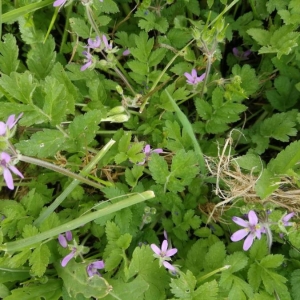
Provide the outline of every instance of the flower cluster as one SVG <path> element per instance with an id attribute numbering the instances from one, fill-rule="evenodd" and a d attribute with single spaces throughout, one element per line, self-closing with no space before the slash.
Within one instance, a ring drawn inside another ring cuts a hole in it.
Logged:
<path id="1" fill-rule="evenodd" d="M 248 214 L 248 221 L 244 220 L 241 218 L 234 216 L 232 219 L 235 223 L 245 228 L 236 231 L 231 237 L 231 240 L 235 242 L 241 240 L 246 237 L 243 246 L 243 250 L 246 251 L 251 247 L 255 239 L 256 238 L 260 239 L 262 234 L 266 232 L 269 225 L 268 223 L 260 224 L 258 217 L 253 210 L 250 210 Z M 288 221 L 294 216 L 294 212 L 287 215 L 284 215 L 278 223 L 280 228 L 286 226 L 290 226 L 294 223 Z"/>
<path id="2" fill-rule="evenodd" d="M 154 244 L 151 244 L 151 248 L 155 254 L 153 256 L 159 259 L 159 264 L 164 266 L 164 267 L 172 272 L 176 272 L 176 268 L 173 265 L 168 262 L 171 261 L 171 256 L 175 255 L 179 249 L 175 248 L 168 249 L 168 242 L 166 233 L 164 233 L 166 239 L 162 242 L 161 248 Z"/>
<path id="3" fill-rule="evenodd" d="M 61 264 L 62 267 L 66 267 L 66 266 L 71 259 L 78 256 L 82 256 L 80 255 L 85 252 L 84 248 L 86 248 L 84 246 L 80 246 L 76 244 L 75 240 L 73 241 L 73 245 L 69 245 L 68 242 L 72 241 L 73 238 L 71 230 L 64 233 L 66 234 L 59 234 L 58 239 L 59 243 L 62 247 L 71 249 L 71 252 L 62 259 Z M 101 274 L 96 270 L 104 269 L 105 265 L 103 260 L 99 261 L 96 261 L 89 264 L 86 269 L 88 276 L 91 277 L 97 275 L 97 276 L 101 276 Z"/>
<path id="4" fill-rule="evenodd" d="M 96 38 L 94 39 L 90 38 L 89 37 L 87 46 L 84 47 L 87 48 L 87 51 L 83 51 L 82 53 L 85 57 L 85 63 L 81 68 L 80 70 L 83 71 L 90 67 L 93 63 L 93 57 L 90 52 L 91 49 L 98 51 L 104 50 L 107 53 L 117 52 L 117 48 L 113 48 L 112 41 L 108 42 L 106 35 L 102 35 L 102 37 L 96 36 Z"/>

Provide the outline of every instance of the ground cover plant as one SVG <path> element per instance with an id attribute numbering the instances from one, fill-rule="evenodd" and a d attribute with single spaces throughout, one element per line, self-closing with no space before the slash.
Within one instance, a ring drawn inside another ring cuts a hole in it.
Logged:
<path id="1" fill-rule="evenodd" d="M 298 219 L 300 208 L 300 172 L 299 109 L 300 87 L 299 0 L 198 1 L 194 0 L 3 0 L 1 15 L 0 72 L 0 298 L 5 300 L 34 299 L 75 299 L 162 300 L 166 299 L 213 300 L 222 299 L 239 300 L 300 299 L 300 238 Z"/>

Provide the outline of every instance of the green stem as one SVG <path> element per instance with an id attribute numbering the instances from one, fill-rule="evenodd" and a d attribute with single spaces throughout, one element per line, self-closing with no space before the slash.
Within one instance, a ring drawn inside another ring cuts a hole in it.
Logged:
<path id="1" fill-rule="evenodd" d="M 68 30 L 69 26 L 70 15 L 72 12 L 72 5 L 70 5 L 66 7 L 66 16 L 65 27 L 63 33 L 62 39 L 59 51 L 60 54 L 64 53 L 63 52 L 64 45 L 66 44 L 69 32 L 68 34 Z"/>
<path id="2" fill-rule="evenodd" d="M 184 113 L 182 112 L 174 100 L 166 89 L 165 91 L 180 121 L 183 127 L 185 128 L 193 143 L 195 151 L 198 154 L 200 170 L 203 175 L 206 173 L 206 168 L 204 156 L 200 146 L 196 138 L 192 127 L 191 124 Z"/>
<path id="3" fill-rule="evenodd" d="M 230 268 L 231 266 L 229 265 L 225 265 L 224 267 L 217 269 L 205 275 L 198 278 L 197 277 L 197 281 L 198 283 L 203 281 L 210 277 L 219 272 L 221 272 Z"/>
<path id="4" fill-rule="evenodd" d="M 97 211 L 84 215 L 76 219 L 54 228 L 31 237 L 26 238 L 18 240 L 13 242 L 9 242 L 0 246 L 0 250 L 12 253 L 34 245 L 38 243 L 48 239 L 53 238 L 62 233 L 73 230 L 85 224 L 93 221 L 96 219 L 106 216 L 110 214 L 121 210 L 128 207 L 145 201 L 156 196 L 152 191 L 145 191 L 145 192 L 129 197 L 129 198 L 113 204 Z"/>
<path id="5" fill-rule="evenodd" d="M 81 182 L 77 179 L 74 179 L 69 186 L 65 189 L 61 195 L 57 197 L 55 201 L 44 211 L 41 213 L 39 217 L 35 220 L 34 225 L 38 226 L 39 225 L 47 218 L 65 199 L 75 188 Z M 92 160 L 88 165 L 84 167 L 80 174 L 84 175 L 89 173 L 94 167 L 103 157 L 115 142 L 114 140 L 110 140 L 99 152 Z"/>
<path id="6" fill-rule="evenodd" d="M 26 162 L 32 164 L 33 164 L 52 170 L 56 172 L 67 176 L 71 178 L 73 178 L 79 181 L 80 182 L 85 183 L 98 189 L 102 188 L 102 186 L 90 180 L 68 170 L 42 160 L 22 155 L 19 155 L 18 157 L 20 161 Z"/>
<path id="7" fill-rule="evenodd" d="M 0 0 L 0 43 L 2 39 L 2 0 Z"/>

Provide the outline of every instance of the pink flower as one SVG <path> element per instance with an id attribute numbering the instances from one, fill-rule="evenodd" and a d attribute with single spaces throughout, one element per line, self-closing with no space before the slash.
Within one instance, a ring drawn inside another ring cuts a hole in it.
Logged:
<path id="1" fill-rule="evenodd" d="M 89 38 L 88 40 L 88 44 L 87 48 L 93 48 L 91 49 L 99 48 L 101 44 L 101 40 L 99 36 L 95 36 L 97 37 L 94 39 Z"/>
<path id="2" fill-rule="evenodd" d="M 191 74 L 190 74 L 186 72 L 185 71 L 184 75 L 187 79 L 187 81 L 186 82 L 191 85 L 197 85 L 198 83 L 203 81 L 206 75 L 206 73 L 203 73 L 199 78 L 197 75 L 197 71 L 194 69 L 192 69 Z"/>
<path id="3" fill-rule="evenodd" d="M 64 6 L 67 1 L 68 0 L 56 0 L 53 4 L 54 7 L 58 7 L 59 5 L 60 9 Z"/>
<path id="4" fill-rule="evenodd" d="M 239 49 L 235 47 L 232 50 L 233 53 L 235 57 L 236 57 L 240 60 L 246 60 L 250 59 L 247 57 L 252 53 L 251 50 L 246 50 L 245 52 L 237 50 Z"/>
<path id="5" fill-rule="evenodd" d="M 65 248 L 69 247 L 68 246 L 68 241 L 71 241 L 72 239 L 72 235 L 71 231 L 68 231 L 64 234 L 66 235 L 61 234 L 58 236 L 58 240 L 61 246 Z M 64 267 L 65 267 L 70 260 L 75 256 L 77 251 L 76 247 L 72 247 L 71 253 L 70 253 L 64 257 L 61 263 L 61 266 Z"/>
<path id="6" fill-rule="evenodd" d="M 168 241 L 166 240 L 164 240 L 162 244 L 161 249 L 157 246 L 155 244 L 151 244 L 151 248 L 154 252 L 155 253 L 154 256 L 160 260 L 160 264 L 164 265 L 164 267 L 174 272 L 175 270 L 176 272 L 176 268 L 167 261 L 170 261 L 171 259 L 170 257 L 176 254 L 178 250 L 177 248 L 168 249 Z"/>
<path id="7" fill-rule="evenodd" d="M 144 147 L 143 152 L 145 155 L 145 159 L 141 162 L 137 164 L 142 165 L 147 161 L 148 161 L 149 158 L 152 153 L 158 153 L 158 154 L 163 152 L 163 149 L 159 148 L 151 150 L 151 148 L 149 144 L 148 144 Z"/>
<path id="8" fill-rule="evenodd" d="M 0 155 L 0 169 L 2 169 L 4 179 L 7 186 L 10 190 L 13 190 L 14 188 L 13 178 L 11 172 L 11 171 L 15 174 L 22 178 L 24 178 L 24 177 L 20 171 L 13 165 L 11 163 L 11 158 L 9 154 L 5 152 L 1 152 Z"/>
<path id="9" fill-rule="evenodd" d="M 286 226 L 292 226 L 293 224 L 294 223 L 288 221 L 296 214 L 293 212 L 291 213 L 290 213 L 286 215 L 282 218 L 283 225 Z"/>
<path id="10" fill-rule="evenodd" d="M 83 51 L 82 54 L 86 57 L 85 61 L 86 63 L 79 69 L 82 71 L 83 71 L 90 67 L 91 66 L 93 61 L 91 60 L 93 59 L 92 55 L 88 52 L 87 51 Z"/>
<path id="11" fill-rule="evenodd" d="M 12 129 L 23 115 L 23 113 L 21 113 L 16 119 L 14 114 L 9 116 L 6 122 L 7 123 L 1 122 L 0 123 L 0 136 L 5 136 L 9 130 L 10 131 Z"/>
<path id="12" fill-rule="evenodd" d="M 236 232 L 231 236 L 231 240 L 235 242 L 241 240 L 247 236 L 245 240 L 243 245 L 243 249 L 246 251 L 250 248 L 255 238 L 256 238 L 260 239 L 262 231 L 261 227 L 258 223 L 258 218 L 255 212 L 251 210 L 250 212 L 249 210 L 248 217 L 249 221 L 246 221 L 238 217 L 233 217 L 232 220 L 237 224 L 245 228 L 239 230 Z"/>
<path id="13" fill-rule="evenodd" d="M 97 261 L 90 263 L 87 267 L 87 272 L 89 277 L 91 277 L 95 275 L 101 276 L 101 274 L 96 270 L 104 269 L 105 265 L 103 260 L 99 261 Z"/>

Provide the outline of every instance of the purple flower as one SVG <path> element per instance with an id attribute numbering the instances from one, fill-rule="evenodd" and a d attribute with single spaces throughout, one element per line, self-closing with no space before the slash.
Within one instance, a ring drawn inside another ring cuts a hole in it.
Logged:
<path id="1" fill-rule="evenodd" d="M 15 174 L 22 178 L 24 178 L 24 177 L 20 171 L 13 165 L 11 163 L 11 158 L 9 154 L 5 152 L 1 152 L 0 155 L 0 169 L 2 169 L 4 179 L 7 186 L 10 190 L 13 190 L 14 188 L 13 178 L 11 172 L 11 171 Z"/>
<path id="2" fill-rule="evenodd" d="M 93 59 L 92 55 L 88 52 L 87 51 L 83 51 L 82 54 L 86 57 L 85 61 L 86 63 L 79 69 L 82 71 L 86 70 L 88 68 L 92 65 L 93 60 L 91 59 Z"/>
<path id="3" fill-rule="evenodd" d="M 102 40 L 105 46 L 105 50 L 107 51 L 112 50 L 112 40 L 109 44 L 107 38 L 105 35 L 102 35 Z"/>
<path id="4" fill-rule="evenodd" d="M 294 223 L 288 221 L 296 214 L 293 212 L 291 213 L 286 215 L 281 219 L 283 223 L 284 226 L 292 226 L 293 224 Z"/>
<path id="5" fill-rule="evenodd" d="M 7 131 L 12 129 L 16 124 L 22 116 L 23 114 L 22 112 L 16 119 L 14 114 L 9 116 L 6 122 L 7 123 L 5 123 L 1 121 L 0 124 L 0 136 L 2 136 L 6 135 Z"/>
<path id="6" fill-rule="evenodd" d="M 246 60 L 250 59 L 247 57 L 252 53 L 251 50 L 246 50 L 245 52 L 237 50 L 239 49 L 235 47 L 232 50 L 233 53 L 235 57 L 236 57 L 240 60 Z"/>
<path id="7" fill-rule="evenodd" d="M 71 231 L 68 231 L 64 234 L 66 235 L 61 234 L 58 236 L 58 240 L 61 246 L 65 248 L 69 247 L 68 246 L 68 242 L 66 241 L 71 241 L 72 239 L 72 235 Z M 76 247 L 72 247 L 71 253 L 70 253 L 64 257 L 61 263 L 61 266 L 64 267 L 65 267 L 70 260 L 76 255 L 77 249 Z"/>
<path id="8" fill-rule="evenodd" d="M 187 79 L 186 83 L 193 85 L 197 85 L 198 83 L 203 81 L 206 75 L 206 73 L 204 73 L 199 77 L 198 78 L 196 69 L 192 69 L 191 74 L 190 74 L 186 72 L 185 71 L 184 75 Z"/>
<path id="9" fill-rule="evenodd" d="M 124 56 L 128 56 L 130 54 L 130 50 L 128 49 L 127 49 L 123 51 L 122 55 Z"/>
<path id="10" fill-rule="evenodd" d="M 94 39 L 89 38 L 88 40 L 88 44 L 87 48 L 95 49 L 100 47 L 101 44 L 101 40 L 99 36 L 95 36 L 97 37 Z"/>
<path id="11" fill-rule="evenodd" d="M 155 244 L 151 244 L 151 249 L 155 252 L 154 257 L 158 258 L 160 262 L 160 265 L 164 265 L 164 267 L 174 272 L 175 271 L 176 271 L 175 267 L 168 262 L 169 261 L 172 259 L 170 257 L 176 254 L 178 250 L 176 248 L 168 249 L 168 241 L 166 240 L 164 240 L 162 244 L 161 249 L 157 246 Z"/>
<path id="12" fill-rule="evenodd" d="M 87 267 L 87 272 L 89 277 L 91 277 L 95 275 L 101 276 L 101 274 L 96 270 L 104 269 L 105 265 L 103 260 L 99 261 L 96 261 L 92 263 L 90 263 Z"/>
<path id="13" fill-rule="evenodd" d="M 261 227 L 258 223 L 258 218 L 255 212 L 251 210 L 250 212 L 249 210 L 248 217 L 249 221 L 246 221 L 238 217 L 233 217 L 232 220 L 237 224 L 245 228 L 239 230 L 236 232 L 231 236 L 231 240 L 235 242 L 241 240 L 247 236 L 245 240 L 243 245 L 243 249 L 246 251 L 250 248 L 253 242 L 256 237 L 259 239 L 261 238 Z"/>
<path id="14" fill-rule="evenodd" d="M 53 4 L 54 7 L 56 7 L 60 6 L 61 9 L 65 4 L 67 1 L 68 0 L 56 0 Z"/>
<path id="15" fill-rule="evenodd" d="M 142 165 L 149 159 L 149 158 L 152 153 L 158 153 L 158 154 L 163 152 L 163 149 L 160 148 L 151 150 L 151 148 L 149 144 L 148 144 L 144 147 L 143 152 L 145 155 L 145 159 L 141 162 L 137 164 Z"/>

